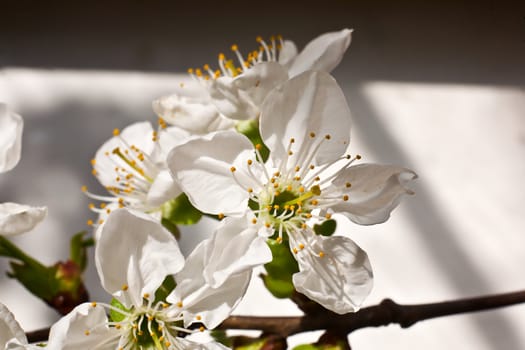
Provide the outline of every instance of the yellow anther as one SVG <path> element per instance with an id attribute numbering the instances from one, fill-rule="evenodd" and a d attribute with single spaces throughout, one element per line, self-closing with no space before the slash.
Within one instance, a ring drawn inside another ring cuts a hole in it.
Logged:
<path id="1" fill-rule="evenodd" d="M 230 169 L 230 170 L 232 173 L 236 171 L 236 169 L 233 165 Z"/>
<path id="2" fill-rule="evenodd" d="M 182 88 L 184 88 L 184 83 L 182 82 L 178 85 Z"/>
<path id="3" fill-rule="evenodd" d="M 95 165 L 96 164 L 96 160 L 95 159 L 91 159 L 90 163 L 92 164 L 90 165 Z"/>
<path id="4" fill-rule="evenodd" d="M 87 330 L 83 333 L 87 336 L 91 335 L 90 334 L 90 331 L 88 330 Z"/>
<path id="5" fill-rule="evenodd" d="M 312 214 L 308 213 L 306 215 L 307 220 L 308 218 L 309 220 L 312 216 Z"/>
<path id="6" fill-rule="evenodd" d="M 96 302 L 92 302 L 91 305 L 92 307 L 96 307 L 97 305 L 97 303 Z"/>
<path id="7" fill-rule="evenodd" d="M 194 69 L 192 68 L 188 68 L 187 72 L 190 74 L 193 74 L 194 73 Z"/>
<path id="8" fill-rule="evenodd" d="M 203 69 L 207 71 L 211 68 L 210 67 L 209 64 L 204 64 Z"/>
<path id="9" fill-rule="evenodd" d="M 301 243 L 300 245 L 299 243 L 299 249 L 302 250 L 303 250 L 305 246 L 303 246 L 305 245 Z"/>
<path id="10" fill-rule="evenodd" d="M 168 349 L 171 345 L 172 344 L 168 341 L 167 342 L 166 340 L 165 345 Z"/>
<path id="11" fill-rule="evenodd" d="M 319 176 L 315 177 L 314 180 L 318 182 L 319 181 L 321 180 Z"/>
<path id="12" fill-rule="evenodd" d="M 305 189 L 302 185 L 301 188 L 300 186 L 298 191 L 301 193 L 302 193 L 306 190 Z"/>
<path id="13" fill-rule="evenodd" d="M 288 155 L 291 155 L 289 156 L 293 155 L 293 152 L 292 151 L 288 151 Z"/>
<path id="14" fill-rule="evenodd" d="M 348 201 L 349 197 L 348 195 L 344 195 L 343 198 L 344 201 Z"/>
<path id="15" fill-rule="evenodd" d="M 316 134 L 314 132 L 310 132 L 309 136 L 312 138 L 315 138 Z"/>
<path id="16" fill-rule="evenodd" d="M 280 172 L 278 171 L 277 170 L 274 174 L 275 177 L 279 177 L 280 176 Z"/>
<path id="17" fill-rule="evenodd" d="M 302 229 L 306 229 L 307 228 L 307 224 L 306 223 L 302 223 L 301 227 Z"/>
<path id="18" fill-rule="evenodd" d="M 222 220 L 223 219 L 225 215 L 222 213 L 220 213 L 217 215 L 219 220 Z"/>
<path id="19" fill-rule="evenodd" d="M 362 158 L 361 155 L 358 154 L 354 157 L 358 160 L 360 160 Z"/>
<path id="20" fill-rule="evenodd" d="M 251 220 L 252 224 L 256 224 L 257 223 L 257 219 L 255 218 L 254 218 Z"/>
<path id="21" fill-rule="evenodd" d="M 278 41 L 279 40 L 283 40 L 283 36 L 279 34 L 277 36 Z"/>
<path id="22" fill-rule="evenodd" d="M 331 139 L 331 135 L 330 134 L 326 134 L 325 137 L 326 140 L 330 140 Z"/>
<path id="23" fill-rule="evenodd" d="M 231 50 L 233 51 L 237 51 L 238 50 L 238 46 L 236 44 L 232 44 L 234 45 L 231 45 Z"/>
<path id="24" fill-rule="evenodd" d="M 265 225 L 266 228 L 270 228 L 271 226 L 272 225 L 268 222 L 266 222 Z"/>
<path id="25" fill-rule="evenodd" d="M 296 171 L 294 172 L 299 172 L 300 168 L 300 166 L 296 166 L 294 170 Z"/>
<path id="26" fill-rule="evenodd" d="M 280 244 L 281 242 L 282 244 L 282 237 L 277 237 L 276 240 L 276 242 Z"/>
<path id="27" fill-rule="evenodd" d="M 92 203 L 89 203 L 88 208 L 90 209 L 94 209 L 95 207 L 96 206 Z"/>
<path id="28" fill-rule="evenodd" d="M 89 219 L 88 221 L 87 219 L 87 225 L 89 226 L 93 226 L 94 224 L 93 220 Z"/>
<path id="29" fill-rule="evenodd" d="M 314 166 L 313 164 L 309 166 L 309 169 L 313 170 L 315 168 L 315 164 Z"/>
<path id="30" fill-rule="evenodd" d="M 196 318 L 197 321 L 199 321 L 203 318 L 199 315 L 197 315 Z"/>
<path id="31" fill-rule="evenodd" d="M 121 329 L 122 326 L 120 324 L 116 324 L 115 327 L 117 330 Z"/>
<path id="32" fill-rule="evenodd" d="M 260 43 L 260 42 L 264 41 L 263 40 L 261 36 L 257 36 L 256 38 L 256 42 Z"/>
<path id="33" fill-rule="evenodd" d="M 101 209 L 104 209 L 106 207 L 106 203 L 101 203 L 100 206 Z"/>
<path id="34" fill-rule="evenodd" d="M 127 291 L 129 287 L 127 286 L 129 285 L 125 284 L 121 287 L 122 291 Z"/>
<path id="35" fill-rule="evenodd" d="M 221 76 L 221 72 L 220 70 L 216 70 L 214 73 L 214 78 L 216 79 L 220 77 Z"/>
<path id="36" fill-rule="evenodd" d="M 103 218 L 102 220 L 101 218 L 98 222 L 99 225 L 103 224 L 104 222 Z"/>
<path id="37" fill-rule="evenodd" d="M 178 301 L 180 302 L 177 302 L 176 306 L 177 304 L 177 307 L 182 308 L 183 306 L 183 305 L 182 301 Z"/>
<path id="38" fill-rule="evenodd" d="M 195 71 L 195 73 L 198 77 L 202 77 L 203 74 L 202 73 L 201 69 L 197 68 Z"/>
<path id="39" fill-rule="evenodd" d="M 350 182 L 346 182 L 345 186 L 346 188 L 350 188 L 352 186 Z"/>
<path id="40" fill-rule="evenodd" d="M 223 53 L 219 53 L 218 56 L 218 60 L 221 61 L 225 60 L 225 55 Z"/>
<path id="41" fill-rule="evenodd" d="M 151 321 L 155 318 L 151 315 L 147 315 L 147 319 L 150 321 Z"/>
<path id="42" fill-rule="evenodd" d="M 273 187 L 276 189 L 279 187 L 279 183 L 274 183 Z"/>
<path id="43" fill-rule="evenodd" d="M 205 330 L 205 328 L 206 327 L 203 326 L 199 327 L 199 331 L 202 332 L 206 331 Z"/>
<path id="44" fill-rule="evenodd" d="M 298 253 L 297 247 L 296 249 L 294 246 L 293 251 L 293 253 L 296 254 Z"/>
<path id="45" fill-rule="evenodd" d="M 253 189 L 252 188 L 248 188 L 247 191 L 248 193 L 252 193 L 253 191 Z"/>
<path id="46" fill-rule="evenodd" d="M 120 134 L 120 130 L 117 128 L 116 127 L 113 131 L 113 136 L 118 136 Z"/>
<path id="47" fill-rule="evenodd" d="M 292 186 L 290 185 L 287 186 L 287 191 L 292 191 Z"/>
<path id="48" fill-rule="evenodd" d="M 321 190 L 319 185 L 314 185 L 310 190 L 313 194 L 319 196 L 321 194 Z"/>
<path id="49" fill-rule="evenodd" d="M 325 256 L 325 253 L 321 251 L 319 253 L 319 257 L 322 258 Z"/>
<path id="50" fill-rule="evenodd" d="M 253 162 L 250 158 L 248 161 L 247 159 L 247 164 L 250 165 L 254 164 L 253 163 Z"/>
<path id="51" fill-rule="evenodd" d="M 144 299 L 148 299 L 150 296 L 150 294 L 148 293 L 144 293 L 143 296 Z"/>
<path id="52" fill-rule="evenodd" d="M 270 180 L 271 183 L 275 183 L 276 179 L 272 177 Z"/>
<path id="53" fill-rule="evenodd" d="M 92 174 L 96 176 L 97 175 L 97 171 L 94 169 L 92 169 Z"/>
<path id="54" fill-rule="evenodd" d="M 274 197 L 275 195 L 276 197 L 280 195 L 281 193 L 279 191 L 275 191 L 274 193 Z"/>
<path id="55" fill-rule="evenodd" d="M 331 220 L 332 214 L 328 213 L 327 213 L 325 216 L 325 218 L 329 220 L 330 218 Z"/>
<path id="56" fill-rule="evenodd" d="M 272 207 L 276 210 L 278 210 L 280 208 L 279 205 L 277 205 L 277 204 Z"/>
<path id="57" fill-rule="evenodd" d="M 295 139 L 293 138 L 291 138 L 290 141 L 291 144 L 295 143 Z"/>
<path id="58" fill-rule="evenodd" d="M 256 150 L 260 150 L 262 147 L 262 145 L 260 144 L 256 144 L 255 146 Z"/>

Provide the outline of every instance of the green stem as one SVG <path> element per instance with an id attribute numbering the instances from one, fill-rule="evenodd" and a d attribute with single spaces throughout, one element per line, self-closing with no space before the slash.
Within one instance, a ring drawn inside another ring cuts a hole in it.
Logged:
<path id="1" fill-rule="evenodd" d="M 0 256 L 2 256 L 15 259 L 25 263 L 26 264 L 31 266 L 35 266 L 44 268 L 44 266 L 33 258 L 29 256 L 14 244 L 10 241 L 4 237 L 0 236 Z"/>

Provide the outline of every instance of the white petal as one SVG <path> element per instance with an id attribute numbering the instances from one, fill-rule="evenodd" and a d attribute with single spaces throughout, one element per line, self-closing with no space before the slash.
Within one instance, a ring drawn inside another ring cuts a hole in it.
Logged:
<path id="1" fill-rule="evenodd" d="M 175 198 L 182 193 L 182 191 L 169 172 L 169 170 L 163 170 L 158 174 L 150 188 L 150 189 L 147 195 L 147 200 L 146 204 L 151 207 L 156 207 L 160 206 L 167 201 Z"/>
<path id="2" fill-rule="evenodd" d="M 106 350 L 115 349 L 118 342 L 118 339 L 116 330 L 107 326 L 108 320 L 104 308 L 97 306 L 93 306 L 89 303 L 85 303 L 78 306 L 52 326 L 50 330 L 48 345 L 44 349 L 57 350 L 75 350 L 79 349 Z M 85 335 L 88 330 L 89 335 Z"/>
<path id="3" fill-rule="evenodd" d="M 209 241 L 209 248 L 207 252 L 208 256 L 204 270 L 205 281 L 213 287 L 217 287 L 225 283 L 228 278 L 233 275 L 241 272 L 250 271 L 255 267 L 272 261 L 272 254 L 270 249 L 266 243 L 266 238 L 259 236 L 257 227 L 249 221 L 248 217 L 234 218 L 230 217 L 223 220 Z"/>
<path id="4" fill-rule="evenodd" d="M 157 100 L 153 101 L 153 109 L 157 115 L 163 118 L 169 123 L 196 134 L 203 134 L 215 131 L 233 128 L 234 123 L 220 114 L 214 104 L 207 98 L 191 97 L 174 94 L 172 95 L 163 97 Z"/>
<path id="5" fill-rule="evenodd" d="M 333 183 L 332 189 L 336 195 L 341 196 L 348 195 L 348 201 L 341 201 L 331 208 L 336 212 L 341 212 L 358 224 L 367 225 L 382 223 L 388 219 L 392 210 L 398 205 L 403 194 L 414 194 L 406 185 L 418 176 L 411 170 L 396 166 L 372 164 L 361 164 L 344 169 L 335 179 Z M 347 183 L 351 184 L 351 188 L 345 188 Z"/>
<path id="6" fill-rule="evenodd" d="M 8 341 L 14 339 L 23 344 L 27 344 L 27 339 L 25 333 L 18 323 L 15 319 L 12 313 L 8 310 L 6 306 L 0 303 L 0 350 L 5 349 L 5 346 Z"/>
<path id="7" fill-rule="evenodd" d="M 111 213 L 103 225 L 99 227 L 97 234 L 98 240 L 95 251 L 95 262 L 103 287 L 127 306 L 136 305 L 142 305 L 142 298 L 145 293 L 152 295 L 161 284 L 166 276 L 180 271 L 184 264 L 184 259 L 173 236 L 149 215 L 139 212 L 126 209 L 117 209 Z M 128 287 L 126 292 L 122 291 L 124 285 Z"/>
<path id="8" fill-rule="evenodd" d="M 8 202 L 0 204 L 0 235 L 9 236 L 27 232 L 31 230 L 47 216 L 47 207 L 33 207 L 15 203 Z"/>
<path id="9" fill-rule="evenodd" d="M 196 321 L 196 317 L 200 315 L 200 321 L 208 328 L 213 329 L 224 320 L 238 303 L 244 294 L 249 283 L 251 275 L 251 269 L 247 271 L 231 276 L 221 285 L 216 288 L 211 287 L 205 280 L 203 274 L 203 270 L 207 267 L 208 259 L 213 248 L 210 244 L 210 239 L 200 243 L 194 250 L 187 259 L 184 269 L 174 276 L 178 286 L 167 298 L 168 301 L 175 304 L 182 302 L 184 313 L 184 321 L 186 326 Z"/>
<path id="10" fill-rule="evenodd" d="M 121 131 L 119 136 L 114 136 L 104 143 L 97 151 L 95 155 L 95 162 L 94 167 L 97 178 L 104 187 L 111 186 L 117 186 L 115 167 L 118 166 L 128 169 L 129 165 L 112 153 L 116 148 L 120 148 L 123 153 L 129 147 L 134 146 L 141 150 L 144 155 L 149 156 L 153 154 L 156 149 L 156 143 L 152 140 L 153 128 L 149 122 L 141 122 L 132 124 Z M 130 149 L 128 152 L 132 152 Z"/>
<path id="11" fill-rule="evenodd" d="M 246 210 L 248 201 L 248 192 L 235 181 L 234 175 L 240 177 L 239 181 L 247 182 L 241 171 L 232 174 L 231 167 L 235 166 L 240 170 L 245 167 L 246 160 L 253 157 L 253 146 L 247 138 L 233 131 L 222 131 L 200 138 L 189 141 L 183 145 L 174 148 L 168 156 L 168 165 L 172 174 L 195 207 L 206 213 L 217 214 L 222 213 L 226 215 L 240 215 Z"/>
<path id="12" fill-rule="evenodd" d="M 21 116 L 15 113 L 11 112 L 5 104 L 0 103 L 0 173 L 8 171 L 15 167 L 19 163 L 21 152 L 21 143 L 23 127 L 23 120 Z"/>
<path id="13" fill-rule="evenodd" d="M 279 56 L 278 60 L 279 64 L 280 64 L 288 68 L 290 66 L 297 55 L 298 51 L 296 45 L 292 41 L 286 40 L 285 40 L 282 47 L 279 52 Z"/>
<path id="14" fill-rule="evenodd" d="M 270 157 L 279 165 L 279 160 L 287 156 L 287 148 L 291 138 L 295 139 L 294 157 L 298 156 L 307 149 L 311 149 L 319 142 L 323 141 L 314 158 L 314 163 L 324 163 L 338 158 L 346 151 L 350 138 L 351 114 L 344 95 L 337 83 L 328 73 L 308 71 L 286 82 L 275 89 L 270 93 L 262 106 L 261 111 L 260 127 L 263 140 L 272 152 Z M 316 135 L 313 140 L 309 136 L 313 131 Z M 330 140 L 325 139 L 325 135 L 330 135 Z M 302 151 L 298 151 L 299 147 L 302 147 Z"/>
<path id="15" fill-rule="evenodd" d="M 295 256 L 298 261 L 300 272 L 293 275 L 293 282 L 296 290 L 328 309 L 339 314 L 357 311 L 361 304 L 371 291 L 373 279 L 371 267 L 366 253 L 349 238 L 341 236 L 324 237 L 309 233 L 308 242 L 304 243 L 307 248 L 298 252 Z M 291 247 L 297 243 L 290 240 Z M 323 257 L 318 256 L 319 252 L 323 252 Z"/>
<path id="16" fill-rule="evenodd" d="M 307 70 L 313 70 L 329 72 L 335 68 L 339 64 L 351 41 L 352 30 L 348 29 L 344 29 L 337 32 L 332 32 L 326 33 L 312 40 L 299 54 L 295 59 L 290 68 L 289 73 L 291 77 L 298 75 Z"/>
<path id="17" fill-rule="evenodd" d="M 212 81 L 209 90 L 212 101 L 217 107 L 219 111 L 229 118 L 240 120 L 254 119 L 258 117 L 260 112 L 260 107 L 264 99 L 273 88 L 288 79 L 288 74 L 286 69 L 281 65 L 275 62 L 266 62 L 258 64 L 242 73 L 234 78 L 224 76 Z"/>
<path id="18" fill-rule="evenodd" d="M 180 344 L 180 348 L 187 350 L 225 350 L 229 349 L 229 348 L 217 342 L 201 343 L 194 342 L 190 340 L 182 338 L 177 338 L 177 342 Z"/>

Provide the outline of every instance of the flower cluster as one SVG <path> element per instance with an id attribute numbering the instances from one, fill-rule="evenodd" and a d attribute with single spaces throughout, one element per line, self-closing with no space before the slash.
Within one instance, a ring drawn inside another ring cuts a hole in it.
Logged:
<path id="1" fill-rule="evenodd" d="M 96 269 L 103 287 L 112 297 L 111 303 L 93 302 L 80 304 L 53 326 L 46 347 L 50 349 L 225 349 L 218 342 L 196 343 L 187 335 L 217 327 L 232 311 L 244 295 L 255 266 L 266 266 L 266 287 L 277 296 L 291 296 L 271 286 L 271 279 L 278 279 L 325 308 L 339 314 L 357 311 L 372 288 L 373 274 L 367 254 L 350 238 L 335 232 L 335 218 L 365 225 L 381 223 L 387 220 L 403 195 L 412 193 L 406 184 L 416 176 L 413 171 L 398 166 L 363 163 L 361 155 L 349 153 L 351 116 L 344 94 L 330 73 L 340 62 L 351 41 L 351 29 L 320 35 L 299 52 L 293 43 L 278 36 L 265 40 L 257 37 L 259 49 L 243 55 L 237 45 L 232 45 L 233 60 L 219 53 L 216 71 L 209 65 L 188 71 L 202 89 L 197 96 L 170 95 L 153 102 L 153 108 L 159 117 L 156 129 L 148 122 L 135 123 L 121 130 L 115 129 L 111 138 L 101 146 L 92 160 L 93 174 L 110 194 L 101 195 L 82 189 L 95 202 L 88 205 L 99 217 L 87 223 L 94 227 Z M 20 149 L 21 118 L 0 105 L 0 171 L 10 170 L 18 161 Z M 178 224 L 195 222 L 203 213 L 221 220 L 210 237 L 199 244 L 185 260 L 174 236 Z M 32 208 L 6 203 L 0 206 L 0 234 L 7 235 L 30 230 L 45 214 L 45 208 Z M 0 303 L 0 349 L 32 348 L 10 312 Z"/>

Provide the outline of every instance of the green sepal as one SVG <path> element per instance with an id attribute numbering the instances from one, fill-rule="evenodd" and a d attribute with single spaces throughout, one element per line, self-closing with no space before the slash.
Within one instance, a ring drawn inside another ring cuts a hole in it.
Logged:
<path id="1" fill-rule="evenodd" d="M 190 225 L 195 224 L 202 218 L 202 213 L 193 206 L 186 195 L 183 193 L 176 198 L 166 202 L 162 206 L 162 219 L 169 222 L 174 225 L 182 224 L 183 225 Z"/>
<path id="2" fill-rule="evenodd" d="M 288 242 L 284 241 L 280 243 L 272 239 L 268 239 L 267 243 L 272 252 L 273 258 L 270 263 L 265 264 L 265 268 L 268 274 L 263 276 L 263 281 L 267 289 L 277 298 L 290 298 L 294 292 L 294 288 L 292 278 L 293 274 L 299 271 L 297 262 L 293 256 L 288 246 Z"/>
<path id="3" fill-rule="evenodd" d="M 341 341 L 341 344 L 312 344 L 302 344 L 295 347 L 291 350 L 342 350 L 347 349 Z"/>
<path id="4" fill-rule="evenodd" d="M 173 223 L 167 219 L 163 218 L 161 218 L 161 222 L 162 226 L 166 229 L 178 240 L 180 239 L 180 231 L 177 225 Z"/>
<path id="5" fill-rule="evenodd" d="M 255 146 L 259 144 L 261 147 L 259 151 L 263 161 L 265 162 L 268 158 L 270 152 L 264 143 L 260 134 L 259 127 L 259 119 L 252 119 L 250 120 L 246 120 L 238 121 L 235 127 L 238 132 L 246 136 L 252 143 Z"/>
<path id="6" fill-rule="evenodd" d="M 336 221 L 332 219 L 328 220 L 326 220 L 321 224 L 315 224 L 314 226 L 314 230 L 316 234 L 326 236 L 330 236 L 335 232 L 337 225 Z"/>
<path id="7" fill-rule="evenodd" d="M 109 316 L 110 320 L 114 322 L 118 322 L 122 321 L 125 317 L 124 313 L 129 313 L 130 310 L 125 307 L 120 301 L 113 297 L 110 303 L 115 309 L 111 308 L 109 311 Z M 121 310 L 124 312 L 122 313 L 118 312 L 117 310 Z"/>
<path id="8" fill-rule="evenodd" d="M 11 271 L 7 272 L 7 275 L 11 278 L 17 279 L 23 286 L 36 296 L 46 301 L 50 301 L 59 291 L 59 282 L 55 277 L 57 273 L 57 266 L 46 267 L 40 264 L 35 264 L 19 263 L 14 261 L 10 261 Z"/>
<path id="9" fill-rule="evenodd" d="M 227 334 L 225 330 L 220 330 L 216 329 L 210 331 L 210 335 L 215 341 L 220 343 L 224 345 L 229 348 L 233 348 L 232 340 Z"/>
<path id="10" fill-rule="evenodd" d="M 312 344 L 302 344 L 297 346 L 296 346 L 291 350 L 318 350 L 321 348 Z"/>
<path id="11" fill-rule="evenodd" d="M 267 340 L 263 338 L 264 339 L 258 339 L 253 341 L 253 342 L 239 346 L 234 347 L 235 350 L 258 350 L 262 349 L 265 344 L 266 344 Z"/>
<path id="12" fill-rule="evenodd" d="M 87 266 L 87 248 L 94 245 L 94 241 L 91 237 L 90 239 L 83 239 L 87 232 L 85 231 L 81 231 L 73 236 L 70 241 L 70 260 L 74 262 L 79 268 L 82 273 Z"/>
<path id="13" fill-rule="evenodd" d="M 168 295 L 175 289 L 176 285 L 176 283 L 172 275 L 167 275 L 160 287 L 156 290 L 155 295 L 155 301 L 156 303 L 161 302 L 165 302 Z"/>

